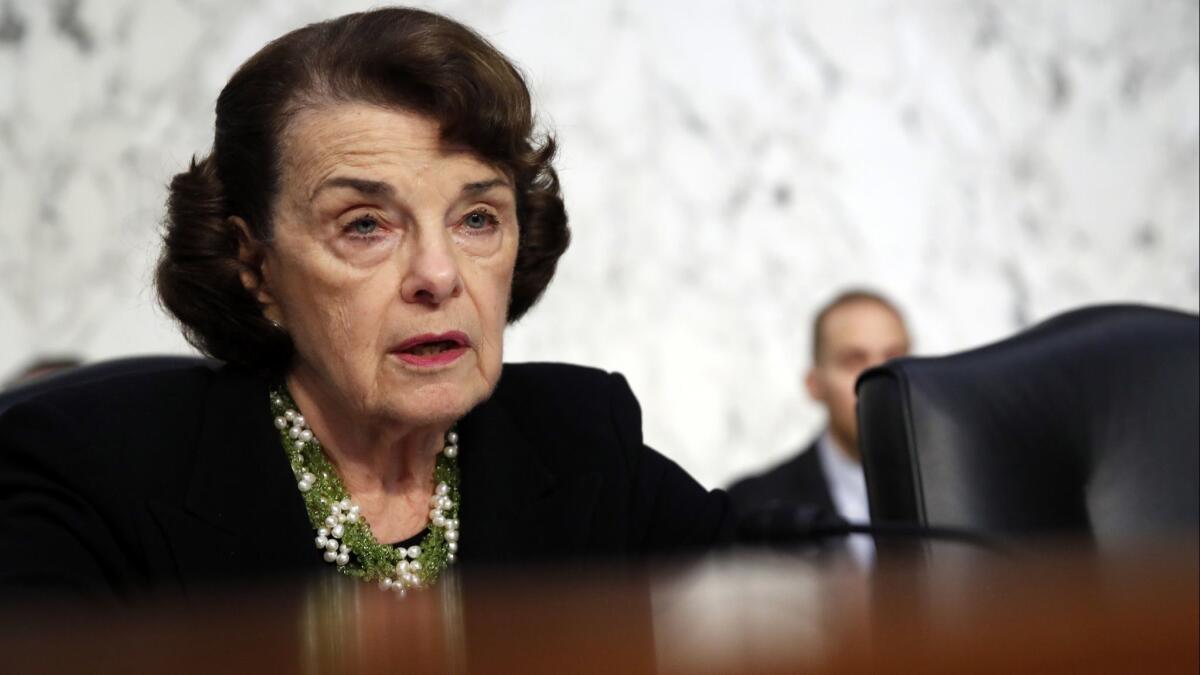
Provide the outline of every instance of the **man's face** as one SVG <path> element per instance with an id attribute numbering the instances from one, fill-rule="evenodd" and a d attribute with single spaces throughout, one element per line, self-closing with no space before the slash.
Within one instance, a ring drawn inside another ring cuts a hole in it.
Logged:
<path id="1" fill-rule="evenodd" d="M 837 307 L 826 315 L 821 327 L 822 343 L 816 362 L 805 380 L 812 398 L 824 404 L 828 412 L 831 432 L 838 445 L 855 459 L 859 459 L 854 385 L 857 378 L 864 370 L 909 352 L 910 342 L 906 328 L 899 316 L 887 307 L 873 300 L 857 300 Z"/>

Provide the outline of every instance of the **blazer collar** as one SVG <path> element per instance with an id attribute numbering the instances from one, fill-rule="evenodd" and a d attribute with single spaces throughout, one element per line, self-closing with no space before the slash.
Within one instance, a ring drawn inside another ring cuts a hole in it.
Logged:
<path id="1" fill-rule="evenodd" d="M 189 520 L 199 527 L 185 527 L 173 537 L 196 565 L 225 569 L 301 567 L 321 560 L 312 546 L 313 531 L 271 418 L 267 382 L 224 368 L 218 371 L 204 402 L 203 419 L 196 440 L 196 459 L 192 482 L 185 501 Z M 494 396 L 467 414 L 458 425 L 461 453 L 459 457 L 464 560 L 519 560 L 542 551 L 549 555 L 586 537 L 600 483 L 598 474 L 559 476 L 545 464 L 533 443 L 502 399 Z"/>

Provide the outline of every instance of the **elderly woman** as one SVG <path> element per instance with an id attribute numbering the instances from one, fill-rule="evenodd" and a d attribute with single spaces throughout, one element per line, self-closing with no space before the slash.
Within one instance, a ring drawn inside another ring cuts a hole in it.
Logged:
<path id="1" fill-rule="evenodd" d="M 527 313 L 549 282 L 568 240 L 567 220 L 551 161 L 555 144 L 535 142 L 528 90 L 516 68 L 480 36 L 445 17 L 411 9 L 382 9 L 308 26 L 269 43 L 239 69 L 218 97 L 213 152 L 173 179 L 157 283 L 161 299 L 195 346 L 224 364 L 133 375 L 51 392 L 11 409 L 0 421 L 0 582 L 5 592 L 49 589 L 124 594 L 148 588 L 189 588 L 213 582 L 269 578 L 324 567 L 399 590 L 431 584 L 455 560 L 524 562 L 587 556 L 637 556 L 712 546 L 729 528 L 725 495 L 707 492 L 676 465 L 642 444 L 638 404 L 620 375 L 554 364 L 501 365 L 504 327 Z"/>

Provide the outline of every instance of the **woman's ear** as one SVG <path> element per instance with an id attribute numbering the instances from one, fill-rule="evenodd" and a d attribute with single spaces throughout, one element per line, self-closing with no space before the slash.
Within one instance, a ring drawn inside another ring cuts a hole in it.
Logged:
<path id="1" fill-rule="evenodd" d="M 240 265 L 239 275 L 242 284 L 263 307 L 264 315 L 273 321 L 274 301 L 269 289 L 268 276 L 266 272 L 266 255 L 265 246 L 252 234 L 248 225 L 242 217 L 232 216 L 227 220 L 237 230 L 238 244 L 238 258 Z"/>

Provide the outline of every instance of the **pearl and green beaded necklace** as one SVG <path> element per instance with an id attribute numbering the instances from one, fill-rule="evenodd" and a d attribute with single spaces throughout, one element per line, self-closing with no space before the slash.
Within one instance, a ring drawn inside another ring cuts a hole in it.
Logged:
<path id="1" fill-rule="evenodd" d="M 378 582 L 381 588 L 396 590 L 403 596 L 408 589 L 431 585 L 457 557 L 459 530 L 458 512 L 459 498 L 457 456 L 458 435 L 452 428 L 446 435 L 444 448 L 437 458 L 435 468 L 435 491 L 431 498 L 428 531 L 421 543 L 407 548 L 380 544 L 375 538 L 358 505 L 353 503 L 318 439 L 313 434 L 286 390 L 282 387 L 271 390 L 270 399 L 274 421 L 304 500 L 309 518 L 317 533 L 315 543 L 325 561 L 335 565 L 344 574 L 365 580 Z"/>

